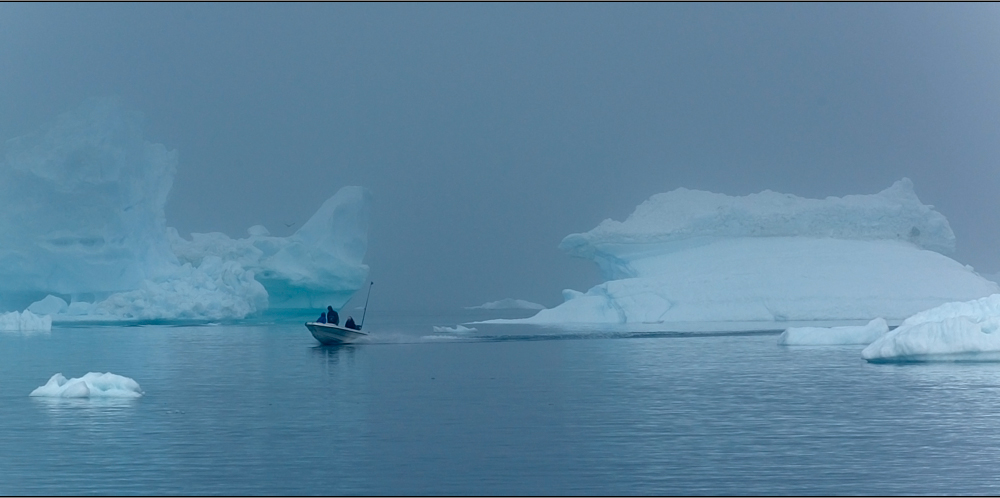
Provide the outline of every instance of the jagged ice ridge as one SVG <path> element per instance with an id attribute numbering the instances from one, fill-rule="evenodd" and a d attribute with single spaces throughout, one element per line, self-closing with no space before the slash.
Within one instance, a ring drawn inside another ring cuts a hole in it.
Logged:
<path id="1" fill-rule="evenodd" d="M 166 225 L 164 209 L 177 167 L 177 153 L 143 138 L 140 113 L 127 110 L 116 99 L 93 99 L 33 133 L 7 141 L 0 156 L 0 310 L 28 310 L 52 315 L 56 322 L 74 320 L 120 321 L 241 319 L 270 307 L 342 306 L 366 280 L 368 269 L 362 262 L 367 246 L 367 225 L 372 195 L 362 187 L 344 187 L 326 202 L 297 232 L 288 237 L 271 237 L 262 226 L 251 227 L 248 238 L 232 239 L 221 233 L 193 234 L 188 241 Z"/>

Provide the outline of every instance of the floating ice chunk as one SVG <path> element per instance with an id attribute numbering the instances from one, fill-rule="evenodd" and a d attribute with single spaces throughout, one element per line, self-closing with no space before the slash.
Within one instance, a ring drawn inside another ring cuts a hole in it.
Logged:
<path id="1" fill-rule="evenodd" d="M 477 306 L 467 307 L 465 309 L 483 309 L 487 310 L 510 309 L 524 309 L 541 310 L 546 308 L 543 305 L 520 299 L 505 298 L 501 300 L 485 303 Z"/>
<path id="2" fill-rule="evenodd" d="M 31 392 L 29 396 L 38 397 L 77 398 L 136 398 L 144 395 L 138 383 L 133 379 L 111 373 L 101 373 L 91 372 L 80 378 L 67 379 L 60 373 L 53 375 L 46 384 L 37 388 Z"/>
<path id="3" fill-rule="evenodd" d="M 778 345 L 868 345 L 889 331 L 888 325 L 884 318 L 877 318 L 862 326 L 843 326 L 826 328 L 822 327 L 795 327 L 786 329 L 778 338 Z"/>
<path id="4" fill-rule="evenodd" d="M 907 319 L 897 328 L 874 342 L 862 351 L 862 357 L 870 362 L 905 361 L 1000 361 L 1000 293 L 979 299 L 965 302 L 952 302 L 918 313 Z"/>
<path id="5" fill-rule="evenodd" d="M 21 312 L 14 311 L 0 315 L 0 331 L 11 332 L 44 332 L 51 331 L 52 319 L 49 315 L 39 316 L 28 310 Z"/>
<path id="6" fill-rule="evenodd" d="M 433 331 L 440 333 L 444 332 L 455 333 L 468 333 L 477 331 L 477 328 L 469 328 L 459 324 L 454 327 L 438 326 L 433 326 Z"/>
<path id="7" fill-rule="evenodd" d="M 944 216 L 918 200 L 908 178 L 877 194 L 809 199 L 768 191 L 740 197 L 683 189 L 655 195 L 637 207 L 624 222 L 606 220 L 589 232 L 567 236 L 559 247 L 573 255 L 594 260 L 607 280 L 584 293 L 564 290 L 564 303 L 529 318 L 493 321 L 553 325 L 672 323 L 759 323 L 758 329 L 776 329 L 782 322 L 864 320 L 878 315 L 894 322 L 944 302 L 973 299 L 1000 292 L 1000 286 L 943 254 L 954 250 L 954 235 Z"/>
<path id="8" fill-rule="evenodd" d="M 899 241 L 871 241 L 809 238 L 805 237 L 761 237 L 718 240 L 701 246 L 679 249 L 670 254 L 639 262 L 646 276 L 608 281 L 584 293 L 564 292 L 565 302 L 557 307 L 539 311 L 534 317 L 507 321 L 538 324 L 732 322 L 759 322 L 768 328 L 785 328 L 777 324 L 788 321 L 841 320 L 869 320 L 873 315 L 900 321 L 916 312 L 953 300 L 966 300 L 1000 292 L 1000 286 L 980 277 L 946 256 Z"/>

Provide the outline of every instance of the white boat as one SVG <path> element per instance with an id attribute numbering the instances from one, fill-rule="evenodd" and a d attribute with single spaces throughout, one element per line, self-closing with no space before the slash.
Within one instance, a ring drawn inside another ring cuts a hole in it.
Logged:
<path id="1" fill-rule="evenodd" d="M 306 322 L 305 324 L 312 334 L 314 338 L 324 345 L 332 345 L 352 343 L 369 335 L 365 332 L 361 331 L 367 311 L 368 301 L 370 298 L 373 282 L 370 282 L 368 293 L 361 322 L 356 329 L 328 323 L 312 322 Z"/>
<path id="2" fill-rule="evenodd" d="M 351 343 L 368 336 L 366 332 L 337 325 L 315 322 L 308 322 L 304 324 L 310 331 L 316 340 L 325 345 L 331 345 Z"/>

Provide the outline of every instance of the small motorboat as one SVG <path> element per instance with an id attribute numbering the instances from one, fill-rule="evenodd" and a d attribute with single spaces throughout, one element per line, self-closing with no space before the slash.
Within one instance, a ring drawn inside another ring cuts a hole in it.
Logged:
<path id="1" fill-rule="evenodd" d="M 351 343 L 368 336 L 368 333 L 360 331 L 364 323 L 371 292 L 371 288 L 374 282 L 370 282 L 369 288 L 361 323 L 357 328 L 352 328 L 328 323 L 312 322 L 306 322 L 305 325 L 312 334 L 314 338 L 324 345 L 333 345 Z"/>
<path id="2" fill-rule="evenodd" d="M 307 322 L 305 325 L 316 339 L 324 345 L 331 345 L 351 343 L 368 336 L 366 332 L 337 325 L 327 323 Z"/>

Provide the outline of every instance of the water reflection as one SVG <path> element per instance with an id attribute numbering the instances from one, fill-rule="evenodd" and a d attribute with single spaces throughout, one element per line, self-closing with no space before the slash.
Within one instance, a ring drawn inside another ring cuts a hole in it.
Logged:
<path id="1" fill-rule="evenodd" d="M 67 398 L 31 397 L 32 403 L 46 413 L 49 426 L 80 435 L 89 434 L 100 437 L 109 436 L 132 418 L 139 403 L 138 399 L 110 398 Z"/>
<path id="2" fill-rule="evenodd" d="M 340 344 L 338 345 L 318 345 L 310 348 L 313 356 L 324 360 L 327 366 L 337 365 L 341 360 L 353 361 L 357 346 L 352 344 Z"/>
<path id="3" fill-rule="evenodd" d="M 26 337 L 33 336 L 51 336 L 51 330 L 12 330 L 0 329 L 0 335 L 15 337 L 20 336 Z"/>
<path id="4" fill-rule="evenodd" d="M 1000 418 L 997 411 L 1000 364 L 869 365 L 854 347 L 780 348 L 769 335 L 730 334 L 711 337 L 663 333 L 609 333 L 602 338 L 582 333 L 532 332 L 528 327 L 491 327 L 470 341 L 420 341 L 433 322 L 408 327 L 385 324 L 375 344 L 318 345 L 298 324 L 282 326 L 57 330 L 51 339 L 31 340 L 0 334 L 0 360 L 11 395 L 0 394 L 0 449 L 0 479 L 0 495 L 7 494 L 614 494 L 995 494 L 1000 491 L 987 465 L 1000 459 Z M 54 371 L 108 371 L 129 373 L 151 394 L 138 399 L 73 399 L 31 398 L 26 395 Z M 92 469 L 116 469 L 113 478 Z"/>

